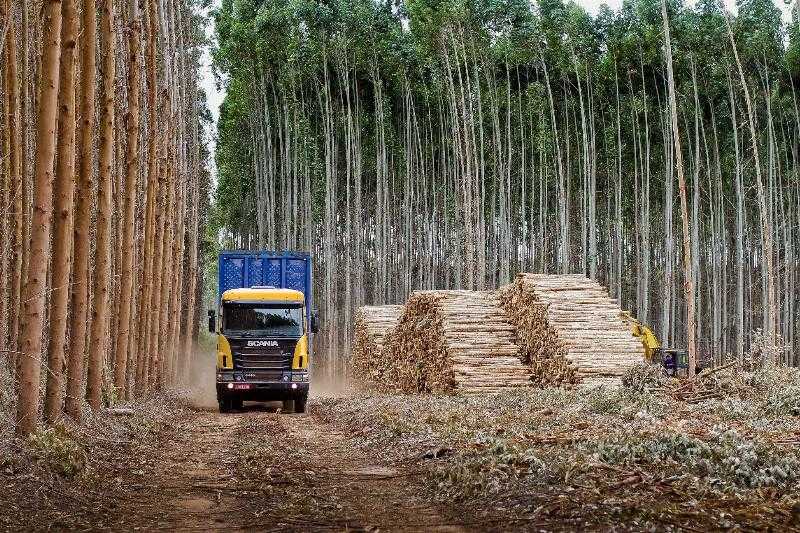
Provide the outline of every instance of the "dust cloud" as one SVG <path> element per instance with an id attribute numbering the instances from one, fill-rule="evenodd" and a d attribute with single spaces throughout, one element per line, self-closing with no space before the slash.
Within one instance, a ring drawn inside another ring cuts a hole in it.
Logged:
<path id="1" fill-rule="evenodd" d="M 346 377 L 336 377 L 321 375 L 316 375 L 312 374 L 309 395 L 312 398 L 337 398 L 350 396 L 353 392 L 353 388 L 351 382 Z"/>
<path id="2" fill-rule="evenodd" d="M 186 386 L 188 394 L 188 400 L 190 404 L 196 408 L 204 410 L 217 410 L 215 366 L 216 364 L 213 353 L 198 351 L 192 355 L 191 373 L 189 382 Z"/>
<path id="3" fill-rule="evenodd" d="M 188 383 L 184 385 L 188 402 L 194 407 L 201 410 L 217 410 L 216 387 L 216 363 L 213 353 L 199 350 L 193 354 L 191 366 L 191 374 Z M 318 372 L 312 372 L 309 396 L 313 398 L 338 398 L 353 395 L 354 387 L 347 377 L 326 375 L 323 370 Z"/>

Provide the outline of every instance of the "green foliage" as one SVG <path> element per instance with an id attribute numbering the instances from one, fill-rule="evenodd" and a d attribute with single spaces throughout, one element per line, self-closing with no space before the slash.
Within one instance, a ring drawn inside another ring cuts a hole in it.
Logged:
<path id="1" fill-rule="evenodd" d="M 790 385 L 792 386 L 778 388 L 770 390 L 766 398 L 765 407 L 764 412 L 769 415 L 780 416 L 800 416 L 800 385 Z"/>
<path id="2" fill-rule="evenodd" d="M 685 303 L 680 292 L 664 285 L 669 262 L 680 285 L 680 247 L 671 123 L 665 119 L 666 99 L 663 26 L 660 0 L 626 0 L 618 10 L 602 7 L 595 17 L 572 1 L 476 0 L 224 0 L 214 15 L 216 27 L 215 70 L 227 91 L 218 126 L 216 160 L 218 172 L 208 239 L 225 247 L 310 248 L 317 268 L 327 270 L 326 282 L 316 284 L 332 328 L 343 342 L 328 351 L 347 353 L 351 323 L 332 324 L 360 303 L 400 300 L 411 287 L 465 288 L 467 269 L 480 263 L 478 286 L 503 284 L 518 270 L 591 272 L 588 262 L 596 261 L 596 278 L 619 291 L 620 302 L 646 318 L 657 332 L 665 315 L 668 338 L 682 345 Z M 700 268 L 701 318 L 718 312 L 703 288 L 734 276 L 738 263 L 729 255 L 737 240 L 735 191 L 741 175 L 744 280 L 757 286 L 763 255 L 755 231 L 760 223 L 751 145 L 743 111 L 744 97 L 725 23 L 728 16 L 718 0 L 702 0 L 694 5 L 668 0 L 683 156 L 689 189 L 698 191 L 697 220 L 693 220 L 703 257 Z M 752 102 L 765 175 L 776 185 L 768 187 L 775 210 L 775 234 L 796 242 L 796 112 L 793 81 L 800 77 L 797 28 L 783 24 L 772 0 L 742 0 L 731 25 Z M 752 313 L 762 304 L 757 291 L 743 291 Z M 795 264 L 780 270 L 778 284 L 787 283 L 798 269 Z M 663 313 L 659 294 L 675 294 L 669 304 L 677 313 Z M 723 326 L 728 351 L 735 331 Z M 718 267 L 708 257 L 731 257 Z M 724 300 L 731 317 L 734 298 Z M 714 342 L 717 357 L 724 343 Z"/>
<path id="3" fill-rule="evenodd" d="M 641 362 L 628 368 L 622 376 L 622 382 L 623 386 L 638 392 L 656 388 L 663 386 L 667 381 L 667 377 L 662 366 L 645 362 Z"/>
<path id="4" fill-rule="evenodd" d="M 743 436 L 734 429 L 713 428 L 710 440 L 703 440 L 681 433 L 666 432 L 653 435 L 637 434 L 615 435 L 613 439 L 591 443 L 586 449 L 599 460 L 607 463 L 631 465 L 641 463 L 660 464 L 667 468 L 672 464 L 678 464 L 700 476 L 709 478 L 712 483 L 716 480 L 719 484 L 742 488 L 773 487 L 784 489 L 795 486 L 800 479 L 800 455 L 794 450 L 785 450 L 767 442 Z"/>
<path id="5" fill-rule="evenodd" d="M 523 0 L 409 0 L 402 2 L 362 0 L 319 3 L 311 0 L 224 0 L 214 15 L 217 43 L 213 53 L 214 65 L 227 90 L 219 121 L 216 160 L 219 173 L 213 216 L 215 230 L 254 234 L 258 188 L 255 165 L 265 161 L 256 142 L 271 128 L 275 159 L 287 154 L 284 142 L 296 143 L 288 157 L 308 166 L 315 199 L 324 202 L 326 98 L 334 105 L 333 127 L 335 135 L 345 135 L 345 108 L 359 101 L 358 129 L 365 193 L 376 188 L 377 114 L 389 120 L 386 142 L 391 159 L 401 169 L 405 163 L 403 136 L 405 106 L 410 102 L 418 121 L 429 120 L 432 135 L 425 146 L 434 162 L 448 143 L 448 77 L 456 83 L 470 83 L 472 114 L 480 103 L 485 136 L 481 139 L 487 176 L 494 177 L 502 170 L 495 163 L 504 130 L 492 130 L 496 113 L 500 126 L 510 112 L 512 143 L 522 142 L 521 128 L 529 127 L 543 150 L 552 146 L 548 101 L 543 85 L 542 60 L 548 66 L 559 122 L 574 121 L 580 105 L 579 83 L 587 100 L 590 88 L 595 109 L 613 112 L 620 86 L 624 168 L 631 168 L 637 156 L 631 112 L 641 113 L 648 105 L 653 133 L 657 132 L 660 100 L 663 96 L 663 41 L 659 0 L 630 0 L 617 12 L 604 7 L 595 18 L 574 2 L 544 0 L 534 9 Z M 708 119 L 712 110 L 719 125 L 726 123 L 730 53 L 722 10 L 717 0 L 704 0 L 692 8 L 669 2 L 681 113 L 692 113 L 692 64 L 700 77 L 701 115 Z M 784 27 L 771 0 L 741 0 L 734 26 L 738 46 L 756 83 L 765 66 L 779 79 L 782 60 L 793 73 L 796 69 L 796 28 L 789 27 L 789 47 L 784 52 Z M 596 120 L 603 128 L 602 158 L 614 158 L 616 127 L 613 117 L 604 114 Z M 287 110 L 298 123 L 282 133 L 279 121 Z M 601 183 L 615 179 L 612 166 L 598 169 Z M 484 182 L 490 193 L 497 186 L 493 178 Z M 580 147 L 582 136 L 576 130 L 574 139 L 566 138 Z M 511 107 L 507 109 L 505 86 L 511 91 Z M 382 102 L 375 100 L 378 83 L 384 96 Z M 334 164 L 345 164 L 344 153 L 338 153 Z M 287 174 L 277 161 L 279 180 Z M 520 165 L 513 164 L 517 180 Z M 662 157 L 654 148 L 652 157 Z"/>
<path id="6" fill-rule="evenodd" d="M 462 499 L 500 492 L 512 479 L 530 476 L 542 482 L 553 475 L 552 469 L 531 448 L 520 448 L 502 439 L 489 438 L 477 440 L 473 449 L 457 455 L 435 469 L 432 477 L 437 486 L 437 492 L 440 498 L 446 500 L 453 498 Z"/>
<path id="7" fill-rule="evenodd" d="M 71 437 L 64 426 L 58 425 L 35 431 L 29 438 L 29 443 L 33 454 L 41 463 L 54 472 L 68 478 L 73 478 L 84 472 L 87 460 L 86 452 L 76 439 Z"/>

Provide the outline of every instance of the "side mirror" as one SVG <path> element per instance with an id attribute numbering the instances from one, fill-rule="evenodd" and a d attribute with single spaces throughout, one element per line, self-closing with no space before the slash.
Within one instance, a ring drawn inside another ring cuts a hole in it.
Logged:
<path id="1" fill-rule="evenodd" d="M 311 313 L 311 333 L 317 333 L 320 328 L 320 323 L 318 311 L 319 310 L 313 309 Z"/>
<path id="2" fill-rule="evenodd" d="M 208 324 L 209 332 L 214 333 L 216 333 L 216 313 L 214 310 L 210 309 L 208 311 Z"/>

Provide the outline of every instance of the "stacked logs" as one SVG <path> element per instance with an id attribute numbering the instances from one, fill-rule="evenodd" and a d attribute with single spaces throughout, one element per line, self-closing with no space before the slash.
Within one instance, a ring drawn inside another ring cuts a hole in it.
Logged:
<path id="1" fill-rule="evenodd" d="M 568 350 L 555 328 L 548 323 L 547 305 L 539 300 L 531 288 L 520 282 L 516 282 L 502 288 L 499 292 L 501 305 L 505 310 L 510 321 L 517 329 L 517 342 L 523 362 L 531 367 L 531 380 L 534 386 L 544 388 L 556 386 L 569 388 L 581 382 L 575 368 L 567 357 Z"/>
<path id="2" fill-rule="evenodd" d="M 389 349 L 392 367 L 387 377 L 395 382 L 398 390 L 406 392 L 495 392 L 512 387 L 530 386 L 530 372 L 520 359 L 519 350 L 515 342 L 515 328 L 509 322 L 499 303 L 497 292 L 488 291 L 419 291 L 412 294 L 394 331 Z"/>
<path id="3" fill-rule="evenodd" d="M 589 384 L 619 384 L 621 376 L 627 368 L 643 360 L 643 346 L 632 334 L 622 319 L 620 307 L 600 284 L 581 275 L 519 274 L 513 284 L 501 289 L 501 301 L 511 323 L 515 325 L 523 359 L 531 363 L 534 384 L 541 386 L 573 386 L 578 383 Z"/>
<path id="4" fill-rule="evenodd" d="M 351 364 L 353 375 L 359 383 L 367 389 L 384 392 L 392 389 L 385 376 L 389 365 L 389 359 L 385 350 L 393 331 L 399 320 L 403 309 L 402 305 L 386 305 L 382 306 L 364 306 L 357 309 L 355 317 L 354 337 L 352 349 Z"/>

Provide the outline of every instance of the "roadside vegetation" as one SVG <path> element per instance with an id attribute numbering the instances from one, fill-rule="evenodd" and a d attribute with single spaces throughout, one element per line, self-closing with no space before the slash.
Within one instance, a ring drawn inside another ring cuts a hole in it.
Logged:
<path id="1" fill-rule="evenodd" d="M 485 396 L 369 396 L 324 400 L 314 406 L 313 413 L 348 430 L 365 448 L 382 450 L 387 460 L 421 469 L 426 479 L 431 496 L 442 502 L 457 501 L 462 509 L 476 518 L 516 520 L 567 529 L 589 526 L 599 528 L 622 524 L 631 529 L 672 527 L 717 527 L 782 528 L 800 518 L 800 372 L 768 367 L 750 372 L 727 370 L 724 376 L 715 376 L 716 386 L 725 388 L 725 396 L 695 402 L 675 399 L 672 394 L 680 385 L 667 379 L 642 384 L 628 379 L 628 386 L 619 389 L 599 388 L 584 390 L 532 390 Z"/>
<path id="2" fill-rule="evenodd" d="M 3 423 L 0 428 L 0 530 L 80 530 L 110 526 L 118 506 L 123 505 L 120 494 L 135 490 L 130 480 L 146 483 L 145 471 L 148 465 L 158 463 L 158 447 L 178 427 L 175 421 L 183 416 L 184 404 L 177 396 L 158 394 L 125 407 L 123 414 L 100 413 L 87 415 L 81 424 L 65 418 L 57 424 L 40 428 L 23 438 L 14 438 L 12 425 Z M 0 420 L 13 420 L 13 403 L 1 403 Z"/>

